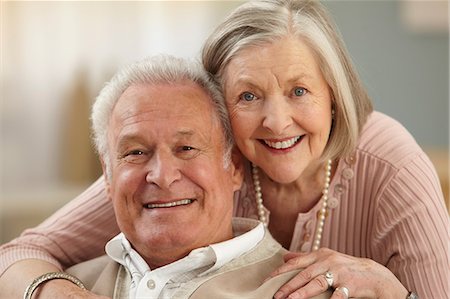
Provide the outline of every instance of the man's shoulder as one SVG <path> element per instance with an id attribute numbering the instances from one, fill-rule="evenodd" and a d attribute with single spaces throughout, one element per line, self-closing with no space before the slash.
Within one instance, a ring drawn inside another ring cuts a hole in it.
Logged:
<path id="1" fill-rule="evenodd" d="M 189 299 L 197 299 L 206 298 L 214 293 L 214 298 L 220 299 L 224 298 L 259 299 L 271 299 L 281 286 L 297 275 L 300 270 L 291 271 L 272 278 L 266 281 L 265 279 L 269 277 L 269 274 L 283 264 L 283 255 L 287 251 L 279 247 L 279 250 L 252 262 L 246 261 L 243 256 L 244 261 L 241 266 L 230 270 L 219 273 L 201 284 L 192 294 Z M 317 299 L 325 299 L 330 298 L 330 293 L 327 292 L 313 298 Z M 258 247 L 263 247 L 268 244 L 262 244 Z M 251 252 L 248 254 L 255 254 L 255 252 Z"/>
<path id="2" fill-rule="evenodd" d="M 88 290 L 93 290 L 100 286 L 102 290 L 96 291 L 96 293 L 104 295 L 110 294 L 114 289 L 114 285 L 120 265 L 114 261 L 109 257 L 106 254 L 97 258 L 92 259 L 75 265 L 65 270 L 66 272 L 75 276 L 81 280 Z"/>
<path id="3" fill-rule="evenodd" d="M 90 274 L 95 273 L 99 274 L 108 264 L 116 264 L 113 260 L 106 255 L 104 255 L 99 257 L 80 263 L 75 265 L 67 269 L 66 272 L 76 276 L 80 278 L 80 277 L 85 275 L 86 274 Z"/>
<path id="4" fill-rule="evenodd" d="M 273 271 L 283 264 L 283 256 L 287 251 L 271 236 L 269 231 L 265 228 L 265 233 L 263 238 L 253 249 L 225 265 L 215 273 L 200 279 L 201 282 L 189 298 L 192 299 L 208 298 L 213 293 L 215 298 L 253 298 L 263 299 L 266 298 L 273 298 L 274 295 L 282 285 L 298 274 L 299 270 L 288 272 L 265 281 Z M 237 218 L 233 218 L 233 224 L 236 228 L 236 223 L 240 223 L 244 227 L 252 227 L 259 221 Z M 322 299 L 329 298 L 331 295 L 326 293 L 313 298 Z"/>

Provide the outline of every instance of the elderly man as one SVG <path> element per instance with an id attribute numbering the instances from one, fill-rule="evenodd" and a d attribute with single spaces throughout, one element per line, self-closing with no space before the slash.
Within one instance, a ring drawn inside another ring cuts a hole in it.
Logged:
<path id="1" fill-rule="evenodd" d="M 238 154 L 232 154 L 232 136 L 221 95 L 198 64 L 167 56 L 159 56 L 130 66 L 119 72 L 102 91 L 95 102 L 92 115 L 95 143 L 101 159 L 107 184 L 107 192 L 112 203 L 121 233 L 106 244 L 107 255 L 72 267 L 66 271 L 77 277 L 94 293 L 115 298 L 271 298 L 281 285 L 292 277 L 296 272 L 287 273 L 264 282 L 265 277 L 282 263 L 282 249 L 258 221 L 247 219 L 232 219 L 233 193 L 241 187 L 243 172 Z"/>

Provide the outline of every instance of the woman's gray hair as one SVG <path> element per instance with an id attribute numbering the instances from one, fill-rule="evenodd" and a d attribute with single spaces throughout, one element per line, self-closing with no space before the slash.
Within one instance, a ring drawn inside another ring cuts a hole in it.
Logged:
<path id="1" fill-rule="evenodd" d="M 223 131 L 224 141 L 224 166 L 228 167 L 231 157 L 231 153 L 234 142 L 228 115 L 222 94 L 215 83 L 213 83 L 209 76 L 200 63 L 167 55 L 157 55 L 124 67 L 118 71 L 114 77 L 106 84 L 97 97 L 92 109 L 91 117 L 93 134 L 93 138 L 97 152 L 103 160 L 108 172 L 110 171 L 110 157 L 108 151 L 107 133 L 110 119 L 113 109 L 118 100 L 128 87 L 138 84 L 175 84 L 187 81 L 193 82 L 203 89 L 209 96 Z"/>
<path id="2" fill-rule="evenodd" d="M 331 17 L 323 6 L 318 1 L 310 0 L 264 0 L 245 3 L 232 12 L 216 29 L 208 38 L 202 50 L 202 62 L 205 68 L 213 77 L 217 84 L 223 86 L 223 78 L 226 67 L 239 52 L 248 47 L 266 45 L 286 36 L 292 35 L 302 39 L 310 47 L 314 54 L 332 94 L 332 104 L 335 111 L 332 127 L 328 143 L 322 155 L 322 159 L 332 159 L 345 157 L 353 151 L 362 128 L 373 109 L 370 99 L 359 78 L 340 35 Z"/>

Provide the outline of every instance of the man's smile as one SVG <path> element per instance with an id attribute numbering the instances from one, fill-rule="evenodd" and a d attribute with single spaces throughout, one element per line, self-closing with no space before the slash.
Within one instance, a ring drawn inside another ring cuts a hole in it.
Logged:
<path id="1" fill-rule="evenodd" d="M 187 205 L 192 203 L 193 201 L 194 203 L 194 199 L 183 199 L 181 200 L 164 203 L 152 203 L 144 205 L 144 207 L 148 209 L 161 208 L 169 208 L 179 206 Z"/>

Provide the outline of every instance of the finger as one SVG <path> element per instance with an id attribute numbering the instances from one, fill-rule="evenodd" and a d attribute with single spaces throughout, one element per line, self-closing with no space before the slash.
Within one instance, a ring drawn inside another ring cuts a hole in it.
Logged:
<path id="1" fill-rule="evenodd" d="M 279 291 L 286 296 L 290 294 L 294 294 L 295 296 L 296 291 L 309 284 L 312 284 L 306 289 L 306 296 L 310 293 L 319 294 L 328 288 L 328 283 L 324 275 L 326 264 L 314 264 L 300 272 L 289 281 L 280 287 Z M 305 291 L 300 291 L 302 295 Z"/>
<path id="2" fill-rule="evenodd" d="M 328 284 L 326 280 L 324 275 L 317 275 L 314 279 L 310 280 L 307 284 L 300 288 L 293 287 L 289 291 L 287 288 L 285 289 L 280 288 L 280 291 L 287 295 L 289 299 L 302 298 L 309 298 L 321 294 L 329 289 Z"/>
<path id="3" fill-rule="evenodd" d="M 303 255 L 298 257 L 292 258 L 275 270 L 269 275 L 269 277 L 273 277 L 278 275 L 284 273 L 294 270 L 302 269 L 306 268 L 316 262 L 316 258 L 315 255 L 311 254 L 306 254 L 308 255 Z"/>
<path id="4" fill-rule="evenodd" d="M 291 252 L 286 253 L 283 257 L 285 263 L 286 262 L 291 259 L 294 258 L 304 256 L 310 254 L 308 253 Z"/>
<path id="5" fill-rule="evenodd" d="M 304 277 L 303 276 L 301 271 L 300 273 L 295 276 L 290 280 L 282 286 L 280 288 L 273 298 L 277 299 L 284 298 L 291 294 L 298 289 L 305 285 L 304 281 L 306 280 L 308 282 L 311 280 Z"/>
<path id="6" fill-rule="evenodd" d="M 335 289 L 330 299 L 348 299 L 350 294 L 348 288 L 344 288 L 348 291 L 343 290 L 343 287 L 339 287 Z"/>

